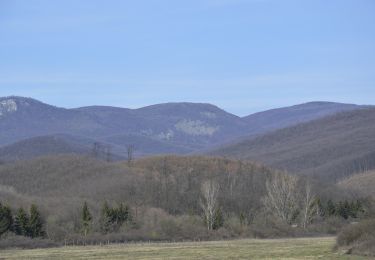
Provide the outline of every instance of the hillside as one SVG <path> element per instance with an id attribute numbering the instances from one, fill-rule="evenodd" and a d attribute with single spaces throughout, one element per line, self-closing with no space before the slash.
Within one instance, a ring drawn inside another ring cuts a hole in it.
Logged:
<path id="1" fill-rule="evenodd" d="M 206 104 L 182 103 L 172 103 L 156 105 L 139 109 L 130 109 L 98 106 L 73 109 L 67 109 L 51 106 L 29 98 L 16 97 L 0 98 L 0 145 L 7 145 L 22 140 L 39 136 L 62 134 L 87 137 L 100 142 L 109 142 L 114 145 L 122 146 L 124 151 L 127 145 L 135 145 L 137 154 L 142 155 L 161 153 L 185 153 L 244 134 L 245 129 L 244 125 L 239 117 L 230 114 L 212 105 Z"/>
<path id="2" fill-rule="evenodd" d="M 67 155 L 58 155 L 7 163 L 0 166 L 0 185 L 7 187 L 21 195 L 29 197 L 34 196 L 47 199 L 56 197 L 61 198 L 72 197 L 77 198 L 81 197 L 105 200 L 132 200 L 132 189 L 141 188 L 136 196 L 147 196 L 147 201 L 152 204 L 161 202 L 160 191 L 176 193 L 173 197 L 177 199 L 177 192 L 181 201 L 189 200 L 188 196 L 194 196 L 199 192 L 201 180 L 214 176 L 225 181 L 228 173 L 235 174 L 244 174 L 243 178 L 250 177 L 263 183 L 257 187 L 261 190 L 267 175 L 274 172 L 266 167 L 252 163 L 242 163 L 237 161 L 218 158 L 165 156 L 144 158 L 134 161 L 130 167 L 123 161 L 110 163 L 102 160 L 97 160 L 89 156 Z M 170 178 L 170 189 L 166 189 L 164 181 L 160 183 L 160 176 Z M 178 202 L 174 206 L 181 207 Z M 189 182 L 189 186 L 184 186 Z"/>
<path id="3" fill-rule="evenodd" d="M 51 155 L 64 154 L 68 154 L 72 153 L 77 154 L 86 154 L 90 153 L 92 148 L 87 145 L 87 146 L 81 142 L 73 142 L 73 137 L 66 135 L 55 135 L 53 136 L 41 136 L 28 139 L 20 141 L 10 145 L 0 147 L 0 158 L 2 161 L 23 160 L 41 156 L 48 154 Z"/>
<path id="4" fill-rule="evenodd" d="M 349 104 L 345 104 L 330 102 L 310 102 L 306 103 L 282 108 L 268 110 L 263 112 L 256 113 L 245 117 L 243 119 L 246 123 L 252 127 L 252 131 L 248 134 L 256 134 L 269 132 L 273 130 L 279 129 L 320 118 L 340 112 L 354 110 L 359 108 L 359 105 Z"/>
<path id="5" fill-rule="evenodd" d="M 285 169 L 291 172 L 305 174 L 322 177 L 333 180 L 342 178 L 365 169 L 375 168 L 375 108 L 367 108 L 358 110 L 340 113 L 310 122 L 279 130 L 270 133 L 256 138 L 244 141 L 215 150 L 211 154 L 258 161 L 279 169 Z"/>
<path id="6" fill-rule="evenodd" d="M 150 237 L 152 218 L 154 221 L 168 220 L 172 217 L 168 214 L 179 215 L 201 215 L 201 209 L 199 203 L 201 191 L 201 182 L 213 178 L 221 184 L 220 205 L 227 212 L 238 212 L 243 209 L 250 213 L 261 205 L 261 198 L 265 192 L 265 180 L 273 171 L 263 166 L 216 158 L 194 157 L 163 157 L 149 158 L 136 161 L 130 167 L 124 162 L 110 163 L 84 156 L 60 155 L 39 158 L 0 165 L 0 192 L 1 202 L 10 205 L 15 209 L 20 206 L 28 206 L 32 203 L 39 205 L 48 224 L 49 234 L 56 239 L 62 240 L 66 234 L 75 234 L 79 219 L 78 215 L 84 200 L 88 202 L 93 215 L 98 216 L 105 200 L 112 204 L 122 202 L 131 205 L 136 218 L 139 224 L 144 226 L 144 234 Z M 200 220 L 195 225 L 202 226 L 202 232 L 207 233 Z M 144 223 L 142 218 L 146 218 L 148 222 Z"/>
<path id="7" fill-rule="evenodd" d="M 191 151 L 224 141 L 243 134 L 245 130 L 245 125 L 240 118 L 224 111 L 215 106 L 209 104 L 191 103 L 165 103 L 132 110 L 109 107 L 88 107 L 76 109 L 82 111 L 96 118 L 105 125 L 110 125 L 118 129 L 116 134 L 106 134 L 106 140 L 115 140 L 114 136 L 124 135 L 126 134 L 151 139 L 158 143 L 163 142 L 171 147 L 174 146 L 177 153 L 183 152 L 184 150 Z M 157 147 L 149 145 L 150 149 Z"/>
<path id="8" fill-rule="evenodd" d="M 375 198 L 375 171 L 370 171 L 354 175 L 348 178 L 344 179 L 338 183 L 338 186 L 343 189 L 347 190 L 347 192 L 353 193 L 357 195 L 365 197 L 367 196 L 371 196 Z"/>
<path id="9" fill-rule="evenodd" d="M 70 154 L 87 155 L 93 155 L 94 144 L 97 140 L 93 139 L 65 134 L 57 134 L 53 135 L 41 136 L 34 137 L 16 142 L 16 143 L 0 147 L 0 161 L 6 162 L 13 161 L 30 159 L 48 155 Z M 107 143 L 100 143 L 96 153 L 96 157 L 104 159 L 114 160 L 125 159 L 117 154 L 125 153 L 124 148 Z"/>
<path id="10" fill-rule="evenodd" d="M 91 116 L 82 112 L 78 112 L 67 109 L 55 107 L 30 98 L 14 97 L 0 99 L 1 114 L 0 119 L 0 145 L 10 144 L 20 140 L 38 136 L 48 135 L 60 133 L 70 134 L 74 134 L 91 137 L 93 134 L 101 131 L 104 132 L 104 126 L 95 121 Z"/>
<path id="11" fill-rule="evenodd" d="M 258 164 L 218 158 L 191 156 L 186 157 L 162 156 L 139 159 L 131 162 L 108 162 L 87 156 L 59 155 L 20 161 L 0 165 L 0 196 L 2 205 L 10 205 L 14 213 L 20 207 L 29 208 L 32 203 L 37 204 L 45 221 L 46 232 L 49 238 L 58 241 L 71 241 L 79 239 L 92 239 L 96 241 L 162 240 L 201 239 L 250 236 L 263 237 L 270 237 L 292 235 L 295 231 L 289 226 L 275 221 L 264 206 L 263 200 L 267 193 L 266 182 L 272 178 L 292 178 L 287 175 Z M 222 216 L 221 221 L 216 223 L 223 229 L 207 231 L 202 205 L 207 189 L 207 184 L 214 185 L 216 191 L 214 197 L 217 207 L 216 212 Z M 131 214 L 131 222 L 119 226 L 114 224 L 109 231 L 103 231 L 103 206 L 105 202 L 111 207 L 128 206 Z M 336 186 L 311 182 L 314 191 L 324 201 L 331 199 L 343 199 L 344 195 Z M 87 203 L 93 218 L 89 237 L 82 237 L 81 213 L 83 202 Z M 300 177 L 295 191 L 302 195 L 305 179 Z"/>
<path id="12" fill-rule="evenodd" d="M 241 118 L 210 104 L 196 103 L 173 103 L 159 104 L 136 109 L 132 109 L 103 106 L 94 106 L 71 109 L 60 108 L 46 104 L 30 98 L 16 97 L 5 97 L 0 99 L 0 146 L 9 145 L 20 141 L 24 141 L 16 144 L 17 149 L 28 151 L 37 150 L 36 155 L 44 155 L 41 151 L 45 150 L 47 156 L 52 147 L 41 149 L 42 143 L 49 144 L 48 140 L 37 143 L 35 139 L 27 140 L 34 137 L 63 135 L 68 136 L 83 137 L 93 143 L 97 142 L 111 145 L 114 153 L 122 157 L 126 156 L 127 146 L 131 145 L 135 147 L 135 156 L 143 156 L 159 154 L 185 154 L 208 149 L 249 136 L 260 135 L 275 129 L 296 124 L 304 120 L 309 120 L 341 111 L 360 108 L 360 106 L 344 104 L 323 102 L 308 103 L 291 107 L 271 110 Z M 75 140 L 68 140 L 76 146 L 71 149 L 62 148 L 62 152 L 69 150 L 76 150 L 78 144 L 83 143 L 84 147 L 79 149 L 87 150 L 87 142 L 82 142 Z M 21 148 L 22 143 L 28 147 Z M 13 160 L 19 155 L 14 154 Z M 65 146 L 61 143 L 58 147 Z M 11 154 L 5 157 L 11 158 Z"/>

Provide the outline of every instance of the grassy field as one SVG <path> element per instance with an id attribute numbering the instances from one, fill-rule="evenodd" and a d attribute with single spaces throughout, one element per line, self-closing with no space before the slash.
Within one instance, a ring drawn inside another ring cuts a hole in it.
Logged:
<path id="1" fill-rule="evenodd" d="M 332 251 L 332 248 L 335 242 L 335 238 L 300 238 L 298 239 L 253 240 L 250 239 L 229 241 L 207 242 L 166 243 L 136 244 L 122 244 L 97 247 L 88 246 L 84 247 L 67 247 L 47 249 L 21 250 L 10 250 L 0 251 L 0 259 L 370 259 L 339 254 Z"/>

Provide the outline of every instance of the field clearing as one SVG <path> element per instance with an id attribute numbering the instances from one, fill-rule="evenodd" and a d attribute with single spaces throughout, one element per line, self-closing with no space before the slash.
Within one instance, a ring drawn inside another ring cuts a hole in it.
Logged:
<path id="1" fill-rule="evenodd" d="M 331 250 L 335 242 L 335 238 L 331 237 L 325 238 L 272 239 L 262 240 L 250 239 L 227 241 L 201 242 L 169 243 L 150 243 L 128 244 L 121 244 L 105 246 L 86 246 L 66 247 L 46 249 L 20 250 L 10 250 L 0 251 L 0 259 L 370 259 L 372 258 L 359 257 L 339 254 Z"/>

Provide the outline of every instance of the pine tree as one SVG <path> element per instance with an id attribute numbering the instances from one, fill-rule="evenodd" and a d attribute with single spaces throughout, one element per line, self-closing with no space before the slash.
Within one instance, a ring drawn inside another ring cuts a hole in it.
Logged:
<path id="1" fill-rule="evenodd" d="M 242 227 L 243 226 L 246 224 L 246 218 L 245 213 L 241 212 L 239 216 L 239 220 Z"/>
<path id="2" fill-rule="evenodd" d="M 121 226 L 122 224 L 126 222 L 131 221 L 131 217 L 130 208 L 122 203 L 117 207 L 110 208 L 107 203 L 106 201 L 103 205 L 101 213 L 100 222 L 100 227 L 102 232 L 104 233 L 108 233 L 113 231 L 117 231 Z"/>
<path id="3" fill-rule="evenodd" d="M 90 229 L 92 218 L 92 216 L 90 212 L 86 200 L 83 205 L 82 212 L 82 229 L 84 236 L 88 236 L 87 235 Z"/>
<path id="4" fill-rule="evenodd" d="M 45 236 L 45 233 L 43 229 L 43 221 L 41 216 L 38 210 L 36 205 L 32 204 L 30 210 L 29 230 L 29 233 L 30 237 L 34 238 L 37 237 L 41 237 Z"/>
<path id="5" fill-rule="evenodd" d="M 218 229 L 224 225 L 224 218 L 222 212 L 220 208 L 218 208 L 215 212 L 213 225 L 212 228 L 213 230 L 217 230 Z"/>
<path id="6" fill-rule="evenodd" d="M 8 231 L 10 231 L 13 223 L 13 219 L 12 215 L 11 210 L 9 207 L 4 205 L 4 207 L 0 202 L 0 236 Z"/>
<path id="7" fill-rule="evenodd" d="M 339 217 L 340 216 L 345 219 L 349 219 L 348 218 L 350 214 L 350 205 L 348 201 L 346 199 L 344 202 L 340 201 L 337 206 L 337 209 L 336 213 Z"/>
<path id="8" fill-rule="evenodd" d="M 105 234 L 111 231 L 112 229 L 112 211 L 107 202 L 104 202 L 101 212 L 100 223 L 100 228 L 102 232 L 103 233 Z"/>
<path id="9" fill-rule="evenodd" d="M 117 224 L 121 225 L 125 222 L 130 221 L 131 216 L 130 215 L 130 210 L 128 206 L 126 204 L 124 207 L 123 203 L 121 203 L 117 210 L 117 214 L 116 218 Z"/>
<path id="10" fill-rule="evenodd" d="M 335 204 L 331 201 L 333 200 L 328 200 L 326 208 L 326 214 L 324 215 L 331 216 L 332 216 L 336 214 L 336 209 Z"/>
<path id="11" fill-rule="evenodd" d="M 360 214 L 364 212 L 362 204 L 360 200 L 355 200 L 357 201 L 352 201 L 350 204 L 350 214 L 349 212 L 350 217 L 355 218 L 359 217 Z"/>
<path id="12" fill-rule="evenodd" d="M 17 235 L 28 236 L 29 234 L 29 217 L 25 210 L 23 208 L 19 208 L 16 213 L 14 221 L 14 231 Z"/>

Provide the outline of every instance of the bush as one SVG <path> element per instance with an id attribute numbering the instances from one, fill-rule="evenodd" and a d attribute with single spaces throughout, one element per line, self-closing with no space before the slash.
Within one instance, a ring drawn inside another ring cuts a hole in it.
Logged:
<path id="1" fill-rule="evenodd" d="M 310 233 L 317 234 L 324 234 L 335 235 L 341 231 L 344 226 L 348 224 L 348 221 L 340 217 L 336 216 L 333 216 L 329 217 L 324 220 L 312 224 L 308 226 L 308 230 Z"/>
<path id="2" fill-rule="evenodd" d="M 358 255 L 371 256 L 375 256 L 375 237 L 371 237 L 357 245 L 353 248 L 352 248 L 350 253 Z"/>
<path id="3" fill-rule="evenodd" d="M 15 248 L 28 249 L 43 248 L 47 248 L 60 246 L 61 245 L 53 241 L 47 239 L 35 238 L 33 239 L 28 237 L 13 235 L 14 234 L 10 234 L 4 238 L 3 237 L 0 241 L 0 249 Z"/>
<path id="4" fill-rule="evenodd" d="M 294 228 L 291 226 L 273 217 L 261 214 L 255 218 L 253 223 L 250 226 L 251 231 L 253 237 L 258 238 L 274 238 L 289 237 L 293 237 L 297 236 L 298 232 L 298 228 Z"/>
<path id="5" fill-rule="evenodd" d="M 226 229 L 230 232 L 236 236 L 240 236 L 245 235 L 246 237 L 246 232 L 249 230 L 248 226 L 242 223 L 241 224 L 241 219 L 235 216 L 232 216 L 227 218 L 224 224 L 225 229 Z"/>
<path id="6" fill-rule="evenodd" d="M 357 224 L 353 224 L 344 228 L 337 238 L 337 248 L 343 248 L 348 249 L 348 253 L 351 253 L 365 255 L 371 255 L 375 256 L 375 218 L 370 220 L 366 220 L 361 222 Z"/>
<path id="7" fill-rule="evenodd" d="M 175 237 L 181 234 L 181 230 L 180 226 L 174 218 L 170 218 L 168 219 L 163 220 L 160 222 L 161 230 L 162 234 L 170 238 Z"/>

